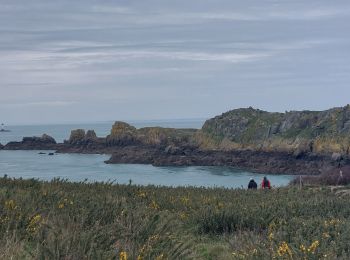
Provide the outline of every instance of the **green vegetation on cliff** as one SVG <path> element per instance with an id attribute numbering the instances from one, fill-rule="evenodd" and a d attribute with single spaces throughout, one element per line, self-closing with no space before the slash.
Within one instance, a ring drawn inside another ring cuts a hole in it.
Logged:
<path id="1" fill-rule="evenodd" d="M 184 146 L 193 144 L 193 136 L 196 131 L 195 129 L 177 129 L 173 128 L 151 127 L 147 127 L 138 129 L 124 122 L 116 122 L 112 127 L 110 135 L 108 135 L 106 139 L 108 144 L 111 145 L 117 144 L 122 145 L 146 145 L 155 146 L 178 145 L 184 145 Z"/>
<path id="2" fill-rule="evenodd" d="M 221 189 L 187 188 L 168 188 L 164 187 L 103 184 L 95 183 L 71 183 L 63 181 L 41 182 L 33 180 L 14 180 L 3 177 L 0 181 L 0 259 L 272 259 L 349 259 L 350 255 L 349 241 L 350 237 L 350 211 L 349 192 L 334 193 L 327 187 L 297 189 L 292 187 L 265 191 L 263 190 L 252 191 Z"/>
<path id="3" fill-rule="evenodd" d="M 129 146 L 156 149 L 159 153 L 171 151 L 178 151 L 175 153 L 189 156 L 195 152 L 217 152 L 234 151 L 239 152 L 243 150 L 255 152 L 281 153 L 285 155 L 291 155 L 296 159 L 307 159 L 314 160 L 323 158 L 333 165 L 340 164 L 345 165 L 350 163 L 349 153 L 350 149 L 350 105 L 344 107 L 321 111 L 292 111 L 284 113 L 273 113 L 251 108 L 243 108 L 230 111 L 206 121 L 201 129 L 182 129 L 155 127 L 147 127 L 138 129 L 124 122 L 115 122 L 109 135 L 104 138 L 97 138 L 95 132 L 91 131 L 86 132 L 80 129 L 72 131 L 70 139 L 66 143 L 76 146 L 87 146 L 90 152 L 94 150 L 111 152 L 115 147 L 124 147 Z M 202 163 L 206 164 L 210 163 L 216 165 L 222 161 L 214 159 Z M 325 165 L 318 165 L 314 167 L 317 171 Z"/>
<path id="4" fill-rule="evenodd" d="M 324 111 L 292 111 L 284 113 L 272 113 L 252 108 L 232 110 L 214 118 L 206 121 L 199 135 L 198 139 L 202 146 L 208 148 L 237 149 L 244 148 L 269 151 L 307 152 L 314 153 L 338 153 L 346 155 L 349 154 L 350 138 L 350 105 L 340 108 L 335 108 Z"/>

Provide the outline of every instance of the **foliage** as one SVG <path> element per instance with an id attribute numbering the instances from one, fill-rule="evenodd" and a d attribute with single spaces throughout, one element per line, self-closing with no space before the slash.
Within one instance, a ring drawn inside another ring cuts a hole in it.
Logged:
<path id="1" fill-rule="evenodd" d="M 202 128 L 197 135 L 198 141 L 202 148 L 213 149 L 235 149 L 240 148 L 258 150 L 263 149 L 267 151 L 273 150 L 294 152 L 295 151 L 302 150 L 306 152 L 322 154 L 340 153 L 345 155 L 349 153 L 350 140 L 349 136 L 350 130 L 350 105 L 323 111 L 292 111 L 284 113 L 273 113 L 251 108 L 242 108 L 229 111 L 206 121 Z"/>
<path id="2" fill-rule="evenodd" d="M 247 191 L 218 188 L 211 189 L 186 187 L 172 188 L 165 187 L 122 185 L 110 183 L 72 183 L 62 180 L 54 180 L 50 182 L 42 182 L 34 180 L 16 180 L 3 177 L 0 181 L 0 259 L 175 259 L 319 259 L 350 258 L 350 248 L 348 244 L 350 237 L 350 201 L 345 197 L 339 197 L 326 187 L 297 189 L 293 187 L 270 190 Z"/>

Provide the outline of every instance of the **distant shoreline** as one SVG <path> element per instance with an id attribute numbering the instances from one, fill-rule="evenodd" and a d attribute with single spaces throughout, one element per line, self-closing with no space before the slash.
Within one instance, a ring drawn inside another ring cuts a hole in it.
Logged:
<path id="1" fill-rule="evenodd" d="M 112 156 L 106 163 L 151 164 L 155 166 L 229 166 L 262 173 L 310 175 L 317 175 L 331 168 L 339 168 L 350 164 L 349 152 L 350 148 L 350 106 L 335 108 L 324 111 L 294 111 L 283 113 L 272 113 L 249 107 L 230 111 L 206 121 L 201 129 L 187 128 L 148 127 L 138 128 L 127 123 L 119 121 L 113 125 L 109 135 L 98 138 L 94 130 L 75 129 L 71 131 L 70 138 L 62 143 L 57 143 L 55 139 L 45 134 L 41 137 L 26 137 L 20 142 L 11 142 L 2 147 L 2 149 L 13 150 L 55 150 L 60 153 L 87 153 L 108 154 Z"/>

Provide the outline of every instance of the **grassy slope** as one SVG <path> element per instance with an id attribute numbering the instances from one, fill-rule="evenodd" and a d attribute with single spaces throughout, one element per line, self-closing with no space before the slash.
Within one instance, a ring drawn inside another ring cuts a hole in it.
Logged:
<path id="1" fill-rule="evenodd" d="M 240 148 L 263 149 L 268 151 L 273 150 L 289 151 L 302 150 L 307 152 L 326 153 L 337 153 L 348 154 L 350 143 L 349 135 L 350 109 L 350 105 L 342 108 L 336 108 L 324 111 L 295 111 L 284 113 L 272 113 L 251 108 L 243 109 L 236 109 L 206 121 L 199 135 L 199 141 L 204 148 L 235 149 Z M 313 144 L 312 151 L 310 149 L 311 142 Z"/>
<path id="2" fill-rule="evenodd" d="M 300 190 L 293 188 L 285 188 L 268 191 L 252 191 L 217 189 L 144 187 L 121 185 L 74 183 L 55 181 L 47 183 L 30 180 L 13 180 L 1 178 L 0 183 L 0 259 L 29 259 L 119 259 L 120 253 L 126 252 L 128 259 L 211 259 L 266 259 L 275 258 L 311 259 L 343 257 L 347 260 L 350 256 L 350 248 L 348 242 L 350 238 L 350 202 L 348 197 L 338 197 L 327 188 L 307 188 Z"/>

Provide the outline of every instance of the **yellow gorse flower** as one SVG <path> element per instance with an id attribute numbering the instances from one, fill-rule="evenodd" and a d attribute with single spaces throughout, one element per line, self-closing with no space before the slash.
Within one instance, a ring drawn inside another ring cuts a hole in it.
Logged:
<path id="1" fill-rule="evenodd" d="M 139 191 L 137 195 L 138 195 L 138 197 L 142 198 L 146 198 L 147 197 L 147 193 L 143 191 Z"/>
<path id="2" fill-rule="evenodd" d="M 119 256 L 119 260 L 127 260 L 127 252 L 123 251 L 121 252 L 120 252 Z"/>
<path id="3" fill-rule="evenodd" d="M 37 231 L 38 225 L 39 227 L 41 220 L 42 222 L 42 216 L 39 214 L 36 215 L 30 219 L 29 223 L 27 227 L 27 231 L 33 233 L 35 233 Z"/>
<path id="4" fill-rule="evenodd" d="M 58 204 L 58 208 L 61 209 L 62 209 L 66 206 L 75 204 L 73 202 L 73 201 L 66 198 L 64 199 L 60 202 Z"/>
<path id="5" fill-rule="evenodd" d="M 157 205 L 156 201 L 153 200 L 150 204 L 150 207 L 156 210 L 158 210 L 160 208 L 158 204 Z"/>
<path id="6" fill-rule="evenodd" d="M 15 210 L 17 208 L 16 204 L 14 200 L 7 200 L 9 201 L 5 201 L 5 208 L 9 210 Z"/>
<path id="7" fill-rule="evenodd" d="M 11 219 L 7 216 L 1 216 L 0 219 L 0 223 L 5 223 Z"/>
<path id="8" fill-rule="evenodd" d="M 217 207 L 219 209 L 220 209 L 224 208 L 224 203 L 220 202 L 218 202 Z"/>
<path id="9" fill-rule="evenodd" d="M 154 259 L 159 260 L 165 259 L 164 258 L 164 254 L 161 254 Z"/>
<path id="10" fill-rule="evenodd" d="M 184 220 L 188 218 L 188 216 L 185 212 L 181 212 L 183 213 L 180 213 L 180 219 Z"/>
<path id="11" fill-rule="evenodd" d="M 339 219 L 330 219 L 332 220 L 324 221 L 324 226 L 327 227 L 332 226 L 336 226 L 342 223 L 343 222 Z"/>
<path id="12" fill-rule="evenodd" d="M 189 203 L 190 199 L 187 197 L 183 197 L 182 196 L 181 201 L 184 205 L 187 205 Z"/>
<path id="13" fill-rule="evenodd" d="M 269 241 L 272 241 L 274 239 L 274 235 L 273 233 L 276 227 L 276 225 L 273 221 L 272 224 L 271 222 L 268 228 L 268 237 Z"/>
<path id="14" fill-rule="evenodd" d="M 300 249 L 304 254 L 307 250 L 307 249 L 303 244 L 301 246 L 300 244 Z"/>
<path id="15" fill-rule="evenodd" d="M 292 252 L 287 242 L 285 242 L 285 241 L 281 243 L 277 251 L 278 255 L 281 256 L 285 256 L 287 255 L 292 256 Z"/>
<path id="16" fill-rule="evenodd" d="M 319 245 L 319 241 L 317 240 L 313 242 L 308 249 L 308 251 L 312 253 L 313 254 L 314 254 Z"/>
<path id="17" fill-rule="evenodd" d="M 268 239 L 271 241 L 274 239 L 274 235 L 271 231 L 268 235 Z"/>
<path id="18" fill-rule="evenodd" d="M 328 232 L 324 232 L 322 235 L 323 238 L 330 238 L 330 234 Z"/>

